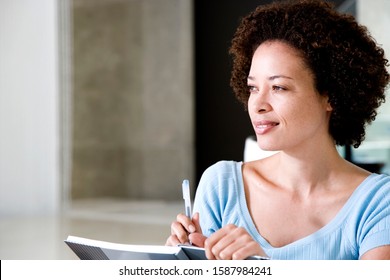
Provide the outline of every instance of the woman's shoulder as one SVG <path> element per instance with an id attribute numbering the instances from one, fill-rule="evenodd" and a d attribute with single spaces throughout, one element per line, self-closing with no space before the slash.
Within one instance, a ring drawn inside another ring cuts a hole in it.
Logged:
<path id="1" fill-rule="evenodd" d="M 366 197 L 377 197 L 381 198 L 380 200 L 386 199 L 386 200 L 390 201 L 390 176 L 385 174 L 381 174 L 373 173 L 369 175 L 357 189 L 356 191 L 360 194 Z"/>
<path id="2" fill-rule="evenodd" d="M 362 183 L 359 187 L 364 191 L 367 192 L 374 193 L 384 191 L 390 195 L 389 190 L 390 192 L 390 176 L 386 174 L 371 173 Z"/>
<path id="3" fill-rule="evenodd" d="M 373 173 L 367 177 L 355 190 L 348 201 L 349 208 L 351 209 L 351 214 L 356 213 L 359 221 L 364 221 L 360 219 L 363 217 L 370 219 L 375 216 L 380 217 L 386 217 L 390 218 L 390 176 L 383 174 L 379 174 Z"/>
<path id="4" fill-rule="evenodd" d="M 242 173 L 241 169 L 242 165 L 242 162 L 234 161 L 222 160 L 213 164 L 206 169 L 203 173 L 197 188 L 203 192 L 207 192 L 214 191 L 220 192 L 224 189 L 226 191 L 234 186 L 235 188 L 241 184 L 242 180 Z"/>
<path id="5" fill-rule="evenodd" d="M 204 172 L 203 176 L 207 175 L 211 176 L 227 174 L 236 173 L 236 172 L 241 170 L 242 162 L 236 161 L 221 160 L 213 164 L 207 168 Z"/>

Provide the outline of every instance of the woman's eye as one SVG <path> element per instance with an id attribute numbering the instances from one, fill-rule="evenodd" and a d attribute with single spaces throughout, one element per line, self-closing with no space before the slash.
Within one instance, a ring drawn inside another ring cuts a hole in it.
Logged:
<path id="1" fill-rule="evenodd" d="M 280 86 L 274 85 L 272 87 L 273 92 L 274 91 L 281 91 L 285 90 L 285 88 Z"/>
<path id="2" fill-rule="evenodd" d="M 254 86 L 252 86 L 248 85 L 248 90 L 250 93 L 254 93 L 257 92 L 257 88 Z"/>

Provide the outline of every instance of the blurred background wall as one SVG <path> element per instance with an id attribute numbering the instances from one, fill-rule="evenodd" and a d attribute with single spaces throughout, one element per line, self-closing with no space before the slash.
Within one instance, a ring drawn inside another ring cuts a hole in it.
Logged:
<path id="1" fill-rule="evenodd" d="M 72 11 L 73 50 L 72 63 L 73 72 L 72 161 L 71 198 L 102 197 L 106 196 L 137 199 L 161 199 L 176 200 L 181 198 L 180 188 L 182 180 L 188 178 L 192 183 L 194 164 L 194 121 L 193 60 L 192 3 L 188 0 L 73 0 Z"/>
<path id="2" fill-rule="evenodd" d="M 372 124 L 367 127 L 366 139 L 358 149 L 354 149 L 352 150 L 355 161 L 366 163 L 378 163 L 382 165 L 380 172 L 390 174 L 390 98 L 389 93 L 390 88 L 387 89 L 386 101 L 379 109 L 377 118 Z M 357 17 L 361 23 L 367 26 L 372 35 L 385 51 L 388 60 L 390 58 L 390 38 L 388 28 L 390 25 L 390 1 L 386 0 L 378 0 L 370 1 L 361 0 L 356 1 L 357 11 Z"/>
<path id="3" fill-rule="evenodd" d="M 41 1 L 38 9 L 36 1 L 16 1 L 0 0 L 0 215 L 52 213 L 58 210 L 61 195 L 60 178 L 60 161 L 61 153 L 60 142 L 59 77 L 58 46 L 57 1 Z"/>

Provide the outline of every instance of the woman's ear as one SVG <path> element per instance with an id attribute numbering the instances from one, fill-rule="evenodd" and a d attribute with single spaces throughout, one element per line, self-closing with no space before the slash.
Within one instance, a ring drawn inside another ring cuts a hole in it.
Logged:
<path id="1" fill-rule="evenodd" d="M 333 108 L 331 104 L 330 99 L 328 95 L 329 94 L 325 94 L 324 96 L 325 108 L 327 112 L 329 112 L 333 111 Z"/>
<path id="2" fill-rule="evenodd" d="M 328 99 L 326 110 L 329 112 L 333 111 L 333 108 L 329 100 Z"/>

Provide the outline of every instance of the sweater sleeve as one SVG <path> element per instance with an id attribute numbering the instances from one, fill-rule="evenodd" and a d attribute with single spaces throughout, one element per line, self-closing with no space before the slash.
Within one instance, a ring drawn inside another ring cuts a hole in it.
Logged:
<path id="1" fill-rule="evenodd" d="M 386 245 L 390 245 L 390 183 L 387 177 L 383 177 L 377 184 L 371 187 L 370 193 L 371 195 L 371 199 L 367 199 L 365 210 L 362 214 L 362 222 L 358 230 L 358 235 L 357 235 L 359 247 L 359 258 L 368 251 L 377 247 Z"/>
<path id="2" fill-rule="evenodd" d="M 236 216 L 237 207 L 237 171 L 236 173 L 237 166 L 241 166 L 240 163 L 232 161 L 220 161 L 211 166 L 203 173 L 196 192 L 194 207 L 194 213 L 199 212 L 202 231 L 205 236 L 209 236 L 213 233 L 221 228 L 228 223 L 233 223 Z"/>

